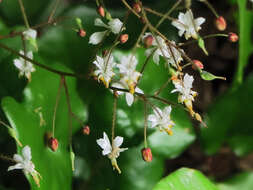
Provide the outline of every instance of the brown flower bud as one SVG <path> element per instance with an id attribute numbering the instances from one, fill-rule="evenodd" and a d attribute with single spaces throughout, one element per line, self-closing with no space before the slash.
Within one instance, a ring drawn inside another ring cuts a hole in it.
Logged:
<path id="1" fill-rule="evenodd" d="M 193 60 L 194 65 L 193 63 L 192 68 L 195 70 L 199 69 L 203 69 L 204 67 L 201 61 L 197 60 Z"/>
<path id="2" fill-rule="evenodd" d="M 152 46 L 153 41 L 154 39 L 152 35 L 148 35 L 148 36 L 144 38 L 144 44 L 145 48 L 150 48 L 148 47 Z"/>
<path id="3" fill-rule="evenodd" d="M 58 148 L 58 140 L 55 138 L 51 137 L 49 140 L 49 146 L 51 150 L 55 152 Z"/>
<path id="4" fill-rule="evenodd" d="M 228 38 L 230 42 L 237 42 L 238 40 L 238 35 L 232 32 L 231 31 L 228 35 Z"/>
<path id="5" fill-rule="evenodd" d="M 81 37 L 85 37 L 86 35 L 86 31 L 83 29 L 79 29 L 77 34 Z"/>
<path id="6" fill-rule="evenodd" d="M 132 8 L 136 11 L 134 12 L 140 13 L 142 9 L 142 3 L 140 1 L 138 2 L 133 3 Z"/>
<path id="7" fill-rule="evenodd" d="M 82 130 L 83 134 L 85 135 L 89 135 L 90 133 L 90 129 L 88 125 L 87 125 L 83 127 Z"/>
<path id="8" fill-rule="evenodd" d="M 219 16 L 215 21 L 216 28 L 221 31 L 224 31 L 226 29 L 227 23 L 226 25 L 226 20 L 223 18 L 225 17 Z"/>
<path id="9" fill-rule="evenodd" d="M 123 44 L 127 42 L 129 37 L 128 34 L 121 34 L 120 36 L 120 40 L 121 44 Z"/>
<path id="10" fill-rule="evenodd" d="M 150 148 L 144 148 L 140 151 L 142 152 L 142 156 L 143 160 L 147 162 L 151 162 L 152 160 L 152 153 Z"/>
<path id="11" fill-rule="evenodd" d="M 105 11 L 103 7 L 101 6 L 99 6 L 97 10 L 98 14 L 102 17 L 105 17 Z"/>

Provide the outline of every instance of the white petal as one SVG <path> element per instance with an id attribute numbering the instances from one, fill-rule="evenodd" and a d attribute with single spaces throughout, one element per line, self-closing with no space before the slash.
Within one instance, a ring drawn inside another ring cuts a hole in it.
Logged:
<path id="1" fill-rule="evenodd" d="M 33 55 L 32 51 L 30 51 L 26 53 L 26 56 L 31 59 L 33 59 Z"/>
<path id="2" fill-rule="evenodd" d="M 120 31 L 123 25 L 123 23 L 117 18 L 112 20 L 108 23 L 111 30 L 114 34 L 118 34 Z"/>
<path id="3" fill-rule="evenodd" d="M 14 65 L 20 70 L 22 70 L 24 65 L 24 61 L 23 63 L 20 59 L 14 59 Z"/>
<path id="4" fill-rule="evenodd" d="M 168 116 L 170 115 L 172 109 L 171 106 L 167 106 L 166 108 L 165 106 L 164 113 L 167 117 Z"/>
<path id="5" fill-rule="evenodd" d="M 156 50 L 153 56 L 153 60 L 158 66 L 159 63 L 159 59 L 160 61 L 159 56 L 161 55 L 158 54 L 158 50 Z"/>
<path id="6" fill-rule="evenodd" d="M 123 141 L 123 137 L 117 136 L 114 140 L 113 142 L 115 147 L 120 147 L 122 145 Z"/>
<path id="7" fill-rule="evenodd" d="M 17 162 L 23 162 L 23 158 L 19 155 L 18 154 L 14 154 L 13 159 Z"/>
<path id="8" fill-rule="evenodd" d="M 196 19 L 195 20 L 195 25 L 198 27 L 205 22 L 205 18 L 201 17 L 200 17 Z"/>
<path id="9" fill-rule="evenodd" d="M 31 152 L 31 148 L 27 145 L 22 149 L 22 153 L 24 160 L 31 160 L 32 157 Z"/>
<path id="10" fill-rule="evenodd" d="M 24 35 L 26 40 L 28 40 L 30 38 L 34 40 L 36 39 L 37 35 L 37 31 L 32 29 L 29 29 L 25 31 L 24 30 L 23 35 Z"/>
<path id="11" fill-rule="evenodd" d="M 156 115 L 152 114 L 148 116 L 148 121 L 155 122 L 157 121 L 157 119 Z"/>
<path id="12" fill-rule="evenodd" d="M 23 169 L 23 164 L 19 163 L 16 164 L 16 165 L 8 167 L 8 171 L 10 171 L 16 169 Z"/>
<path id="13" fill-rule="evenodd" d="M 96 18 L 95 21 L 94 25 L 96 26 L 100 26 L 103 27 L 108 28 L 108 27 L 100 18 Z"/>
<path id="14" fill-rule="evenodd" d="M 140 88 L 136 87 L 135 90 L 135 92 L 139 93 L 144 94 L 144 93 Z"/>
<path id="15" fill-rule="evenodd" d="M 96 32 L 91 35 L 89 39 L 89 43 L 95 45 L 99 44 L 103 39 L 107 32 L 108 31 L 105 31 L 101 32 Z"/>
<path id="16" fill-rule="evenodd" d="M 129 107 L 130 106 L 131 106 L 134 100 L 134 96 L 130 93 L 126 93 L 126 101 Z"/>

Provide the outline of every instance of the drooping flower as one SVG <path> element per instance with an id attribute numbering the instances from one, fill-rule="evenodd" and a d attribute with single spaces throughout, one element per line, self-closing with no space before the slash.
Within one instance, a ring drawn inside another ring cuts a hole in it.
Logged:
<path id="1" fill-rule="evenodd" d="M 148 118 L 148 119 L 151 123 L 151 128 L 153 128 L 157 126 L 161 131 L 165 131 L 170 135 L 174 134 L 173 133 L 171 129 L 173 125 L 175 125 L 173 121 L 171 120 L 170 115 L 172 109 L 171 106 L 166 106 L 163 111 L 157 107 L 154 110 L 154 114 L 149 115 Z"/>
<path id="2" fill-rule="evenodd" d="M 14 59 L 14 64 L 19 70 L 19 76 L 21 76 L 25 75 L 26 78 L 30 81 L 31 81 L 31 73 L 35 71 L 35 69 L 33 65 L 33 64 L 26 60 L 21 57 L 17 59 Z M 33 59 L 33 54 L 30 50 L 26 55 L 28 58 Z M 21 50 L 19 53 L 23 55 L 24 55 L 24 52 Z"/>
<path id="3" fill-rule="evenodd" d="M 102 154 L 105 156 L 109 156 L 107 157 L 111 160 L 113 168 L 118 170 L 119 173 L 121 173 L 121 172 L 117 164 L 116 158 L 117 159 L 119 157 L 120 153 L 128 149 L 129 148 L 120 148 L 123 142 L 123 137 L 118 136 L 113 139 L 112 146 L 109 139 L 106 133 L 104 131 L 103 136 L 103 138 L 101 138 L 96 141 L 99 146 L 103 149 Z"/>
<path id="4" fill-rule="evenodd" d="M 116 34 L 120 33 L 121 29 L 123 25 L 123 24 L 118 18 L 110 20 L 108 23 L 108 25 L 103 22 L 100 18 L 96 18 L 95 21 L 94 25 L 106 28 L 106 30 L 101 32 L 96 32 L 91 35 L 89 41 L 89 43 L 95 45 L 100 43 L 108 32 L 112 32 L 112 33 Z"/>
<path id="5" fill-rule="evenodd" d="M 25 40 L 29 41 L 30 44 L 34 47 L 37 52 L 38 48 L 36 40 L 37 36 L 37 31 L 35 30 L 30 28 L 30 29 L 27 30 L 23 32 L 24 38 Z"/>
<path id="6" fill-rule="evenodd" d="M 128 106 L 131 106 L 133 104 L 134 100 L 134 95 L 128 92 L 118 91 L 117 92 L 118 95 L 122 95 L 125 94 L 126 101 Z M 112 86 L 113 87 L 123 89 L 128 88 L 127 83 L 123 80 L 121 80 L 117 83 L 113 83 Z M 135 88 L 135 92 L 139 93 L 144 94 L 142 90 L 140 88 L 136 87 Z"/>
<path id="7" fill-rule="evenodd" d="M 179 102 L 182 103 L 186 101 L 194 101 L 194 96 L 198 95 L 197 94 L 196 92 L 191 90 L 192 86 L 192 84 L 194 80 L 193 76 L 191 76 L 186 73 L 184 76 L 183 81 L 178 80 L 174 81 L 173 81 L 175 88 L 175 89 L 171 91 L 171 93 L 178 92 L 180 93 L 179 98 Z"/>
<path id="8" fill-rule="evenodd" d="M 127 56 L 122 56 L 121 61 L 120 59 L 120 64 L 117 65 L 117 66 L 119 69 L 121 75 L 121 79 L 123 86 L 127 86 L 124 84 L 127 84 L 128 89 L 129 87 L 129 92 L 132 94 L 134 94 L 136 86 L 137 83 L 139 78 L 141 75 L 142 74 L 137 71 L 136 70 L 137 62 L 138 64 L 136 57 L 133 55 L 129 55 Z"/>
<path id="9" fill-rule="evenodd" d="M 113 67 L 117 64 L 114 61 L 113 56 L 111 56 L 110 54 L 103 58 L 99 56 L 96 56 L 96 60 L 92 63 L 96 65 L 97 69 L 97 70 L 94 71 L 94 75 L 98 77 L 98 81 L 102 81 L 106 87 L 107 89 L 109 86 L 109 84 L 112 78 L 115 74 L 113 71 Z"/>
<path id="10" fill-rule="evenodd" d="M 150 48 L 145 51 L 146 56 L 150 56 L 153 52 L 153 61 L 157 64 L 159 64 L 160 58 L 160 56 L 164 57 L 165 59 L 170 57 L 170 55 L 168 51 L 168 47 L 164 39 L 159 36 L 155 36 L 157 37 L 153 37 L 152 44 L 153 47 Z M 152 36 L 152 34 L 150 33 L 145 33 L 142 39 L 143 43 L 144 43 L 146 38 Z"/>
<path id="11" fill-rule="evenodd" d="M 181 52 L 185 52 L 181 49 L 178 49 L 174 46 L 177 44 L 173 41 L 171 41 L 169 42 L 173 45 L 168 46 L 168 52 L 170 56 L 170 57 L 166 59 L 168 64 L 170 64 L 175 67 L 177 67 L 178 64 L 182 61 L 183 61 L 183 59 L 181 53 Z"/>
<path id="12" fill-rule="evenodd" d="M 35 170 L 35 166 L 33 162 L 31 161 L 32 157 L 31 153 L 31 149 L 27 144 L 22 150 L 22 155 L 16 154 L 14 154 L 13 158 L 16 163 L 16 165 L 12 166 L 9 167 L 8 170 L 9 171 L 16 169 L 22 169 L 25 174 L 28 175 L 28 174 L 32 175 L 33 178 L 38 186 L 40 186 L 39 181 L 39 177 L 41 177 L 39 173 Z"/>
<path id="13" fill-rule="evenodd" d="M 188 39 L 191 37 L 195 38 L 196 40 L 198 37 L 198 36 L 197 32 L 202 28 L 199 26 L 205 22 L 205 18 L 201 17 L 194 19 L 193 14 L 191 10 L 188 10 L 185 14 L 180 12 L 177 21 L 173 21 L 172 24 L 174 26 L 179 30 L 178 35 L 181 36 L 184 34 L 186 39 Z"/>

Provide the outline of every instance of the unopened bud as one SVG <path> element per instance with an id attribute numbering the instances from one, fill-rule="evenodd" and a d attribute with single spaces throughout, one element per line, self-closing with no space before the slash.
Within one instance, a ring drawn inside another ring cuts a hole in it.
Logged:
<path id="1" fill-rule="evenodd" d="M 85 37 L 86 35 L 86 31 L 83 29 L 79 29 L 78 31 L 78 35 L 81 37 Z"/>
<path id="2" fill-rule="evenodd" d="M 202 122 L 202 118 L 201 118 L 200 114 L 196 113 L 195 114 L 195 119 L 200 122 Z"/>
<path id="3" fill-rule="evenodd" d="M 150 148 L 144 148 L 140 151 L 142 152 L 142 156 L 143 160 L 147 162 L 151 162 L 152 160 L 152 153 Z"/>
<path id="4" fill-rule="evenodd" d="M 238 40 L 238 35 L 234 33 L 231 32 L 227 35 L 229 35 L 228 38 L 230 42 L 237 42 Z"/>
<path id="5" fill-rule="evenodd" d="M 128 34 L 124 34 L 120 35 L 120 40 L 121 44 L 123 44 L 127 42 L 129 37 Z"/>
<path id="6" fill-rule="evenodd" d="M 83 127 L 82 130 L 83 134 L 85 135 L 89 135 L 90 133 L 90 129 L 88 125 L 87 125 Z"/>
<path id="7" fill-rule="evenodd" d="M 98 14 L 102 17 L 105 17 L 105 11 L 103 7 L 101 6 L 99 6 L 97 10 Z"/>
<path id="8" fill-rule="evenodd" d="M 204 67 L 201 61 L 197 60 L 193 60 L 194 65 L 193 63 L 192 68 L 195 70 L 199 69 L 203 69 Z"/>
<path id="9" fill-rule="evenodd" d="M 103 50 L 102 53 L 103 57 L 106 57 L 108 55 L 109 51 L 107 50 Z"/>
<path id="10" fill-rule="evenodd" d="M 221 31 L 224 31 L 226 29 L 227 23 L 226 25 L 226 20 L 223 18 L 225 17 L 219 16 L 215 21 L 216 28 Z"/>
<path id="11" fill-rule="evenodd" d="M 49 140 L 49 146 L 51 150 L 55 152 L 58 148 L 58 140 L 55 138 L 51 137 Z"/>
<path id="12" fill-rule="evenodd" d="M 132 8 L 136 11 L 134 12 L 140 13 L 142 9 L 142 3 L 140 1 L 138 2 L 133 3 L 133 4 Z"/>
<path id="13" fill-rule="evenodd" d="M 152 46 L 153 41 L 154 39 L 152 35 L 148 35 L 148 36 L 144 38 L 144 44 L 145 48 L 150 48 L 148 47 Z"/>

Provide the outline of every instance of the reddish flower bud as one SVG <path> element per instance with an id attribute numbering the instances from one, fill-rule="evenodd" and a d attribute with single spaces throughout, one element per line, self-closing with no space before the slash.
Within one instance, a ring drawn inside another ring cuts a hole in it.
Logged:
<path id="1" fill-rule="evenodd" d="M 86 31 L 83 29 L 79 29 L 78 31 L 78 35 L 81 37 L 85 37 L 86 35 Z"/>
<path id="2" fill-rule="evenodd" d="M 142 3 L 140 1 L 138 2 L 133 3 L 132 8 L 136 11 L 134 12 L 140 13 L 142 9 Z"/>
<path id="3" fill-rule="evenodd" d="M 99 6 L 97 10 L 98 14 L 102 17 L 105 17 L 105 11 L 103 7 L 101 6 Z"/>
<path id="4" fill-rule="evenodd" d="M 148 47 L 152 46 L 153 41 L 154 39 L 152 35 L 148 35 L 148 36 L 144 38 L 144 44 L 145 48 L 150 48 Z"/>
<path id="5" fill-rule="evenodd" d="M 120 40 L 121 44 L 123 44 L 127 42 L 129 37 L 128 34 L 121 34 L 120 36 Z"/>
<path id="6" fill-rule="evenodd" d="M 151 162 L 152 160 L 152 153 L 150 148 L 144 148 L 140 151 L 142 152 L 142 156 L 143 160 L 147 162 Z"/>
<path id="7" fill-rule="evenodd" d="M 51 137 L 49 140 L 49 146 L 51 150 L 55 152 L 58 148 L 58 140 L 55 138 Z"/>
<path id="8" fill-rule="evenodd" d="M 216 28 L 221 31 L 224 31 L 226 28 L 227 24 L 226 23 L 226 19 L 225 21 L 224 17 L 220 16 L 221 17 L 218 17 L 215 21 Z"/>
<path id="9" fill-rule="evenodd" d="M 192 68 L 195 70 L 199 69 L 203 69 L 204 67 L 201 61 L 197 60 L 193 60 L 194 65 L 193 63 Z"/>
<path id="10" fill-rule="evenodd" d="M 231 32 L 228 34 L 228 38 L 230 42 L 237 42 L 238 40 L 238 35 L 234 33 Z"/>
<path id="11" fill-rule="evenodd" d="M 103 57 L 106 57 L 108 55 L 109 51 L 107 50 L 103 50 L 102 53 Z"/>
<path id="12" fill-rule="evenodd" d="M 82 131 L 84 135 L 89 135 L 90 133 L 90 129 L 88 125 L 87 125 L 83 127 Z"/>

